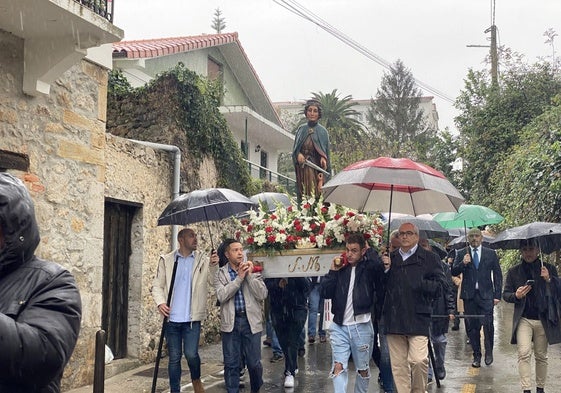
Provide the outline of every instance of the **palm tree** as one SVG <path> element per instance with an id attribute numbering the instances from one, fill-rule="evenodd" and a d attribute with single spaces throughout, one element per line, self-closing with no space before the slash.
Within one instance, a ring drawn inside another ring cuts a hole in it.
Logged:
<path id="1" fill-rule="evenodd" d="M 364 129 L 363 124 L 356 118 L 360 116 L 360 113 L 352 108 L 353 104 L 351 94 L 339 99 L 338 89 L 335 89 L 330 93 L 323 94 L 321 91 L 317 93 L 312 93 L 312 97 L 320 102 L 322 106 L 322 116 L 321 123 L 329 130 L 333 128 L 348 129 L 354 129 L 358 132 Z"/>

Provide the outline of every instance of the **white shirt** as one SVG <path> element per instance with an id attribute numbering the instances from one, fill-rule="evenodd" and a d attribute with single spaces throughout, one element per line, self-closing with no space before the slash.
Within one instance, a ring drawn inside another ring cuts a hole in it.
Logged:
<path id="1" fill-rule="evenodd" d="M 347 297 L 346 305 L 343 317 L 343 325 L 352 325 L 371 321 L 371 314 L 367 313 L 358 315 L 355 318 L 354 312 L 353 301 L 353 297 L 355 277 L 356 266 L 351 267 L 351 273 L 348 292 Z"/>
<path id="2" fill-rule="evenodd" d="M 416 251 L 418 247 L 418 244 L 416 244 L 416 245 L 409 250 L 410 251 L 404 252 L 400 247 L 399 252 L 402 257 L 403 262 L 404 261 L 414 254 Z"/>

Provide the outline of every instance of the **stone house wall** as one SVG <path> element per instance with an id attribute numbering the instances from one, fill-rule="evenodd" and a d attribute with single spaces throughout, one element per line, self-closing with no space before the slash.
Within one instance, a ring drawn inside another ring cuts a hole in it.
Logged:
<path id="1" fill-rule="evenodd" d="M 151 362 L 155 355 L 154 343 L 158 340 L 161 323 L 150 294 L 151 283 L 156 267 L 159 253 L 171 251 L 171 227 L 156 227 L 157 217 L 172 198 L 172 157 L 166 152 L 158 151 L 106 133 L 107 81 L 107 69 L 83 59 L 65 73 L 52 86 L 49 96 L 32 97 L 23 94 L 23 40 L 0 29 L 0 149 L 29 156 L 30 167 L 28 172 L 10 171 L 24 180 L 30 191 L 36 206 L 36 213 L 41 235 L 41 243 L 37 251 L 38 256 L 62 264 L 74 275 L 81 293 L 83 312 L 80 336 L 72 358 L 64 373 L 63 390 L 92 383 L 95 334 L 101 327 L 104 233 L 104 207 L 106 199 L 139 205 L 133 224 L 129 301 L 129 319 L 128 356 L 140 362 Z M 202 173 L 201 182 L 209 188 L 213 185 L 214 166 L 212 160 L 204 160 L 198 169 Z M 207 248 L 203 238 L 200 247 Z M 214 301 L 209 295 L 209 306 Z"/>

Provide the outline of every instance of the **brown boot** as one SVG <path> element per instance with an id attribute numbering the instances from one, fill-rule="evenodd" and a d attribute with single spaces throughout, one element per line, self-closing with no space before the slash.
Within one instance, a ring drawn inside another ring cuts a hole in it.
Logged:
<path id="1" fill-rule="evenodd" d="M 192 384 L 194 389 L 194 393 L 205 393 L 205 391 L 202 383 L 200 379 L 195 379 L 197 380 L 192 380 Z"/>

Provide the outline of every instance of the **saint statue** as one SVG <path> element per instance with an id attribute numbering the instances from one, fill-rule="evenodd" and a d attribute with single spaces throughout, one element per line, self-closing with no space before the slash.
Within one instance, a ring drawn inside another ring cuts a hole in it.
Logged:
<path id="1" fill-rule="evenodd" d="M 318 199 L 321 194 L 321 188 L 325 181 L 326 177 L 331 175 L 329 140 L 328 132 L 323 126 L 318 123 L 322 113 L 320 102 L 312 99 L 307 101 L 305 105 L 304 113 L 308 123 L 299 126 L 296 132 L 292 157 L 295 168 L 298 200 L 300 203 L 303 195 L 313 196 Z"/>

